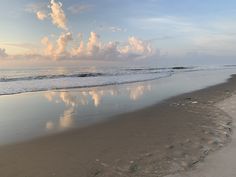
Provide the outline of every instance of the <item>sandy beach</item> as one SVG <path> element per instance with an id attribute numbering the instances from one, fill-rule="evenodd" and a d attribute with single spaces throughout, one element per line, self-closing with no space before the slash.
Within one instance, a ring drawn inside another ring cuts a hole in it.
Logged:
<path id="1" fill-rule="evenodd" d="M 236 177 L 236 52 L 235 13 L 236 1 L 194 0 L 175 1 L 171 0 L 132 0 L 127 1 L 103 0 L 12 0 L 10 1 L 1 1 L 0 10 L 0 158 L 0 177 Z"/>
<path id="2" fill-rule="evenodd" d="M 219 149 L 221 149 L 231 141 L 232 127 L 232 117 L 227 114 L 224 110 L 220 109 L 217 103 L 228 98 L 235 92 L 236 84 L 236 78 L 232 77 L 228 82 L 190 93 L 184 94 L 164 101 L 151 107 L 113 117 L 113 119 L 90 126 L 40 138 L 25 142 L 16 144 L 0 146 L 0 176 L 9 177 L 47 177 L 52 176 L 63 177 L 67 176 L 74 177 L 115 176 L 120 176 L 124 177 L 133 176 L 138 177 L 155 176 L 164 176 L 193 170 L 204 161 L 208 154 L 217 154 Z"/>
<path id="3" fill-rule="evenodd" d="M 236 176 L 235 166 L 236 162 L 235 158 L 236 148 L 236 137 L 235 132 L 232 136 L 231 142 L 225 147 L 215 153 L 214 153 L 210 155 L 201 163 L 192 170 L 190 170 L 190 171 L 172 175 L 168 175 L 168 177 L 199 177 L 197 176 L 206 177 L 232 177 Z M 216 106 L 220 109 L 227 113 L 232 119 L 233 131 L 235 131 L 236 123 L 236 106 L 236 94 L 235 94 L 224 100 L 217 103 Z"/>

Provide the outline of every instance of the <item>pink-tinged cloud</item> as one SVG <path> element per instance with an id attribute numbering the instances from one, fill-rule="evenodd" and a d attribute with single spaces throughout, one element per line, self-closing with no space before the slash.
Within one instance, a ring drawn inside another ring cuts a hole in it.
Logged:
<path id="1" fill-rule="evenodd" d="M 50 57 L 55 60 L 59 58 L 67 55 L 67 53 L 66 49 L 68 45 L 69 42 L 72 41 L 72 34 L 69 32 L 65 33 L 62 33 L 57 40 L 55 45 L 53 45 L 53 43 L 49 41 L 48 37 L 44 37 L 41 41 L 41 42 L 45 47 L 45 55 Z"/>
<path id="2" fill-rule="evenodd" d="M 139 55 L 146 54 L 151 54 L 153 50 L 150 43 L 144 41 L 137 38 L 133 36 L 128 38 L 128 44 L 121 49 L 121 53 L 126 54 L 130 54 L 130 53 Z"/>
<path id="3" fill-rule="evenodd" d="M 47 18 L 47 14 L 46 13 L 42 11 L 38 11 L 36 14 L 37 19 L 42 20 L 46 19 Z"/>
<path id="4" fill-rule="evenodd" d="M 87 45 L 85 45 L 84 41 L 80 39 L 80 43 L 78 47 L 72 49 L 71 55 L 76 58 L 80 58 L 81 57 L 94 59 L 98 58 L 103 59 L 107 59 L 128 58 L 144 58 L 152 55 L 154 52 L 153 48 L 152 48 L 150 43 L 142 40 L 135 37 L 130 37 L 125 45 L 121 45 L 121 43 L 119 42 L 115 42 L 111 41 L 107 43 L 102 43 L 100 40 L 100 36 L 96 33 L 91 31 L 88 41 Z"/>
<path id="5" fill-rule="evenodd" d="M 62 30 L 67 30 L 66 21 L 66 16 L 62 8 L 62 3 L 60 2 L 56 2 L 56 0 L 51 0 L 50 5 L 51 12 L 50 15 L 52 19 L 52 23 L 58 27 L 59 28 L 64 29 Z"/>
<path id="6" fill-rule="evenodd" d="M 129 37 L 127 43 L 123 44 L 119 42 L 115 42 L 111 41 L 107 43 L 102 43 L 98 34 L 94 32 L 91 32 L 86 44 L 82 39 L 82 35 L 78 36 L 79 38 L 79 42 L 76 47 L 69 47 L 70 42 L 72 42 L 72 35 L 69 31 L 68 33 L 63 33 L 57 40 L 55 45 L 46 37 L 43 38 L 41 42 L 45 47 L 45 55 L 53 59 L 73 58 L 74 59 L 127 59 L 125 58 L 134 59 L 143 59 L 151 56 L 155 53 L 149 42 L 139 39 L 135 37 Z"/>

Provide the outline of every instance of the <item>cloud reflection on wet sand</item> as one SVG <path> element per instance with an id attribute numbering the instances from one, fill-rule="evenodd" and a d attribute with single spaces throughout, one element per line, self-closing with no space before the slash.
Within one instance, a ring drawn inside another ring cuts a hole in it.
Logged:
<path id="1" fill-rule="evenodd" d="M 76 115 L 79 115 L 78 107 L 83 107 L 90 106 L 88 111 L 93 111 L 97 109 L 101 106 L 108 106 L 103 104 L 103 99 L 106 103 L 106 99 L 110 97 L 116 101 L 119 97 L 123 96 L 133 102 L 138 100 L 147 92 L 151 91 L 151 85 L 147 84 L 139 83 L 141 84 L 129 85 L 121 89 L 123 90 L 119 90 L 116 86 L 104 88 L 103 87 L 93 88 L 85 89 L 87 90 L 72 92 L 74 91 L 62 91 L 60 92 L 56 91 L 46 92 L 44 95 L 46 99 L 50 102 L 58 103 L 63 104 L 65 110 L 61 114 L 58 120 L 51 120 L 47 121 L 45 126 L 46 130 L 60 130 L 67 129 L 73 127 Z"/>

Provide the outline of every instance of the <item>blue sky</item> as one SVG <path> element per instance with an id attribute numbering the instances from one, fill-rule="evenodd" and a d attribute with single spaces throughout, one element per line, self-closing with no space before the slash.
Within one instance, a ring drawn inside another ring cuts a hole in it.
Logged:
<path id="1" fill-rule="evenodd" d="M 48 7 L 50 0 L 10 0 L 12 2 L 0 0 L 1 5 L 0 8 L 0 55 L 4 50 L 7 55 L 26 55 L 33 51 L 38 54 L 43 52 L 45 46 L 40 42 L 46 35 L 51 43 L 56 46 L 55 42 L 59 39 L 60 35 L 70 32 L 74 39 L 65 47 L 69 49 L 73 47 L 77 41 L 76 37 L 79 33 L 83 34 L 84 43 L 88 42 L 91 32 L 95 32 L 99 37 L 100 42 L 105 44 L 111 41 L 118 41 L 123 48 L 119 47 L 119 51 L 123 52 L 125 47 L 133 50 L 128 57 L 144 54 L 136 49 L 142 47 L 146 50 L 148 42 L 159 56 L 166 56 L 178 58 L 191 56 L 200 57 L 205 56 L 228 57 L 232 57 L 236 56 L 234 45 L 236 41 L 236 25 L 234 24 L 236 19 L 236 1 L 230 0 L 225 1 L 219 0 L 126 0 L 59 0 L 62 4 L 62 9 L 66 17 L 66 25 L 68 29 L 66 31 L 52 23 L 49 15 L 50 11 Z M 36 16 L 37 11 L 42 11 L 49 16 L 43 20 L 38 20 Z M 134 37 L 132 41 L 128 39 Z M 98 46 L 98 43 L 92 47 Z M 106 51 L 104 48 L 100 50 Z M 63 55 L 67 51 L 63 51 Z M 59 1 L 54 2 L 59 3 Z"/>

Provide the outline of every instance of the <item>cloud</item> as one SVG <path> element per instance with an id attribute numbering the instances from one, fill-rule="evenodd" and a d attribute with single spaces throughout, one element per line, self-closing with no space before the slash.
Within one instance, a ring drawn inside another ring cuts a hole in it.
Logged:
<path id="1" fill-rule="evenodd" d="M 94 32 L 91 32 L 90 35 L 87 45 L 88 46 L 85 46 L 83 41 L 81 41 L 79 47 L 73 50 L 78 52 L 74 52 L 75 57 L 76 56 L 82 55 L 89 56 L 95 58 L 99 57 L 103 59 L 120 58 L 127 58 L 125 57 L 130 56 L 143 57 L 144 58 L 153 54 L 155 52 L 152 48 L 150 43 L 146 41 L 144 41 L 133 36 L 128 38 L 128 42 L 124 45 L 121 45 L 121 43 L 116 41 L 115 43 L 111 41 L 106 44 L 102 44 L 100 41 L 100 36 Z"/>
<path id="2" fill-rule="evenodd" d="M 37 3 L 35 3 L 27 4 L 25 8 L 25 11 L 30 13 L 34 13 L 36 15 L 37 19 L 42 20 L 44 20 L 48 16 L 46 12 L 47 8 L 47 3 L 39 2 Z"/>
<path id="3" fill-rule="evenodd" d="M 36 14 L 37 18 L 40 20 L 45 20 L 43 19 L 47 18 L 47 14 L 46 13 L 42 11 L 38 11 Z"/>
<path id="4" fill-rule="evenodd" d="M 55 44 L 50 41 L 48 37 L 44 37 L 41 41 L 45 48 L 45 55 L 57 60 L 57 59 L 61 59 L 65 58 L 70 59 L 108 59 L 112 60 L 117 59 L 141 59 L 149 57 L 155 54 L 155 52 L 151 45 L 151 43 L 147 41 L 144 41 L 138 38 L 133 36 L 128 38 L 128 40 L 125 44 L 117 41 L 111 41 L 106 43 L 102 43 L 99 35 L 95 32 L 91 32 L 88 38 L 87 44 L 82 38 L 82 33 L 78 37 L 80 42 L 73 47 L 69 47 L 70 42 L 73 40 L 71 32 L 66 33 L 62 33 L 57 40 Z"/>
<path id="5" fill-rule="evenodd" d="M 71 13 L 76 14 L 83 13 L 83 12 L 91 10 L 93 7 L 93 5 L 87 4 L 75 4 L 77 5 L 70 6 L 68 9 Z"/>
<path id="6" fill-rule="evenodd" d="M 44 37 L 41 41 L 42 44 L 45 45 L 46 48 L 43 50 L 45 51 L 45 55 L 52 55 L 50 56 L 54 57 L 54 49 L 53 44 L 49 41 L 48 37 Z"/>
<path id="7" fill-rule="evenodd" d="M 4 58 L 8 56 L 5 49 L 1 48 L 0 49 L 0 59 L 3 58 Z"/>
<path id="8" fill-rule="evenodd" d="M 50 0 L 50 4 L 48 7 L 51 12 L 47 16 L 46 9 L 42 10 L 43 5 L 31 5 L 30 8 L 34 12 L 35 12 L 39 20 L 43 20 L 48 17 L 50 17 L 53 24 L 59 28 L 67 31 L 68 32 L 63 31 L 56 41 L 52 41 L 52 39 L 46 36 L 42 38 L 41 43 L 45 46 L 44 51 L 44 55 L 46 58 L 50 58 L 54 60 L 65 59 L 100 59 L 104 60 L 112 59 L 110 60 L 119 59 L 140 59 L 148 57 L 154 54 L 154 51 L 151 45 L 150 41 L 145 41 L 133 36 L 129 37 L 127 42 L 111 41 L 103 43 L 98 33 L 91 31 L 87 40 L 83 40 L 83 34 L 81 33 L 77 36 L 77 40 L 73 40 L 71 31 L 69 32 L 66 24 L 67 22 L 66 16 L 62 8 L 62 3 L 55 0 Z M 79 13 L 92 7 L 90 6 L 92 5 L 79 4 L 69 7 L 69 9 L 72 13 Z M 107 30 L 114 32 L 125 31 L 125 30 L 119 27 L 114 26 L 110 26 Z"/>
<path id="9" fill-rule="evenodd" d="M 66 21 L 66 16 L 62 8 L 62 3 L 60 2 L 56 2 L 55 0 L 51 0 L 50 5 L 51 12 L 50 15 L 52 19 L 52 23 L 56 25 L 59 29 L 60 28 L 64 30 L 67 30 Z"/>
<path id="10" fill-rule="evenodd" d="M 128 38 L 128 44 L 123 47 L 124 48 L 121 48 L 120 52 L 123 54 L 132 55 L 143 56 L 141 55 L 145 56 L 148 56 L 152 54 L 153 52 L 153 50 L 150 43 L 137 38 L 133 36 Z"/>
<path id="11" fill-rule="evenodd" d="M 66 48 L 69 42 L 73 40 L 72 35 L 72 33 L 68 32 L 63 34 L 58 38 L 57 42 L 57 46 L 56 53 L 60 55 L 61 54 L 62 54 L 66 52 Z"/>
<path id="12" fill-rule="evenodd" d="M 97 53 L 100 49 L 99 40 L 100 36 L 96 33 L 95 32 L 91 32 L 90 35 L 87 45 L 87 54 L 89 55 L 93 55 Z"/>
<path id="13" fill-rule="evenodd" d="M 69 32 L 65 33 L 62 33 L 57 40 L 55 45 L 54 46 L 52 42 L 50 42 L 48 37 L 44 37 L 41 41 L 41 42 L 45 47 L 45 55 L 52 57 L 54 59 L 58 59 L 60 57 L 65 56 L 67 52 L 66 53 L 66 49 L 67 47 L 69 42 L 73 40 L 72 36 L 73 35 Z"/>
<path id="14" fill-rule="evenodd" d="M 100 49 L 101 49 L 101 45 L 99 41 L 100 36 L 96 33 L 95 32 L 91 32 L 87 43 L 85 46 L 83 39 L 82 41 L 82 35 L 80 32 L 78 37 L 80 41 L 79 47 L 77 47 L 73 48 L 71 53 L 72 53 L 73 56 L 93 56 L 98 53 L 99 53 Z"/>

